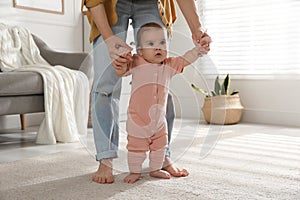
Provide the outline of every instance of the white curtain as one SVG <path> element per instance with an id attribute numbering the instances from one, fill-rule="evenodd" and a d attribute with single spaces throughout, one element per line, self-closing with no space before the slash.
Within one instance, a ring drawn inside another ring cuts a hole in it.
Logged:
<path id="1" fill-rule="evenodd" d="M 206 0 L 198 0 L 198 9 L 201 16 L 201 21 L 207 30 L 213 41 L 209 55 L 215 66 L 220 74 L 253 74 L 257 75 L 264 74 L 300 74 L 300 0 Z"/>

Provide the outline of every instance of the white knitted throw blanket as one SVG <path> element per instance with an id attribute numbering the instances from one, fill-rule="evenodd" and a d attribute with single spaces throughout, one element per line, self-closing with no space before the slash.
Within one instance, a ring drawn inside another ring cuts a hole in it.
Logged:
<path id="1" fill-rule="evenodd" d="M 42 76 L 44 85 L 44 98 L 45 116 L 39 128 L 37 135 L 36 143 L 43 144 L 54 144 L 57 142 L 74 142 L 79 141 L 79 134 L 83 135 L 87 133 L 87 128 L 89 97 L 89 82 L 87 77 L 84 73 L 77 70 L 72 70 L 62 66 L 52 66 L 45 61 L 41 56 L 39 50 L 34 41 L 29 30 L 18 26 L 10 26 L 0 23 L 0 67 L 3 72 L 14 71 L 26 71 L 37 72 Z"/>

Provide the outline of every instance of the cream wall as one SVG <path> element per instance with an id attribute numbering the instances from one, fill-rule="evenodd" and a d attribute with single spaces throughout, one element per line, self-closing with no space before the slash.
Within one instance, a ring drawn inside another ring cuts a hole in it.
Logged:
<path id="1" fill-rule="evenodd" d="M 254 77 L 232 76 L 231 87 L 239 90 L 242 103 L 245 108 L 242 122 L 258 123 L 263 124 L 285 125 L 292 126 L 300 126 L 300 105 L 299 101 L 300 97 L 300 77 L 292 76 L 276 75 L 278 76 L 266 77 Z M 185 70 L 184 74 L 177 77 L 173 80 L 170 88 L 176 100 L 176 105 L 177 117 L 204 119 L 200 110 L 202 106 L 204 96 L 191 90 L 190 83 L 196 83 L 198 87 L 206 88 L 203 79 L 197 74 L 193 68 L 189 68 Z M 213 79 L 207 80 L 209 85 L 212 85 Z"/>
<path id="2" fill-rule="evenodd" d="M 0 0 L 0 22 L 5 23 L 11 25 L 18 25 L 23 26 L 27 28 L 34 34 L 41 38 L 52 48 L 59 51 L 76 52 L 83 52 L 83 27 L 81 11 L 81 1 L 68 0 L 64 0 L 65 7 L 65 11 L 63 15 L 29 10 L 19 9 L 13 7 L 13 0 Z M 8 116 L 0 116 L 0 129 L 5 128 L 12 128 L 20 126 L 19 119 L 19 115 L 12 115 Z M 27 115 L 27 126 L 33 125 L 39 123 L 43 115 L 29 114 L 31 115 Z"/>
<path id="3" fill-rule="evenodd" d="M 9 24 L 14 24 L 23 26 L 29 29 L 33 33 L 40 37 L 51 47 L 57 50 L 74 52 L 72 51 L 82 51 L 83 48 L 82 17 L 80 10 L 81 8 L 81 1 L 68 0 L 64 0 L 65 7 L 65 11 L 63 15 L 37 11 L 20 9 L 13 7 L 13 0 L 0 0 L 0 21 Z"/>

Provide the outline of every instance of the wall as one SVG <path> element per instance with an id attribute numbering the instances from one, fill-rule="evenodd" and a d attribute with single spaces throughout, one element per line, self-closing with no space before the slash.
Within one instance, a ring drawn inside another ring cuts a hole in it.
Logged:
<path id="1" fill-rule="evenodd" d="M 29 10 L 19 9 L 13 7 L 13 0 L 1 0 L 0 7 L 0 21 L 9 24 L 14 24 L 23 26 L 29 29 L 33 33 L 42 38 L 51 47 L 57 50 L 66 51 L 82 51 L 83 47 L 82 21 L 82 17 L 80 11 L 81 1 L 64 0 L 65 6 L 65 12 L 63 15 Z"/>
<path id="2" fill-rule="evenodd" d="M 242 122 L 279 125 L 300 126 L 300 106 L 299 102 L 300 94 L 300 77 L 294 76 L 285 76 L 281 75 L 266 77 L 249 77 L 233 75 L 231 79 L 231 89 L 235 89 L 239 90 L 242 103 L 245 108 Z M 200 110 L 203 103 L 204 96 L 192 90 L 189 84 L 193 83 L 202 88 L 207 89 L 205 82 L 212 86 L 214 80 L 206 77 L 202 78 L 199 74 L 195 73 L 195 69 L 191 67 L 185 69 L 184 74 L 178 76 L 173 80 L 170 88 L 176 100 L 176 107 L 177 117 L 190 118 L 197 118 L 204 121 L 204 119 Z"/>
<path id="3" fill-rule="evenodd" d="M 243 104 L 245 105 L 245 111 L 243 121 L 257 123 L 262 123 L 283 125 L 296 126 L 300 126 L 300 105 L 299 101 L 300 95 L 300 77 L 296 75 L 291 75 L 287 76 L 283 75 L 278 75 L 276 76 L 260 78 L 249 78 L 237 77 L 233 79 L 232 83 L 232 87 L 239 89 Z"/>
<path id="4" fill-rule="evenodd" d="M 36 11 L 30 10 L 19 9 L 13 7 L 13 0 L 0 0 L 0 22 L 12 25 L 18 25 L 23 26 L 27 28 L 34 34 L 38 36 L 42 39 L 52 48 L 56 50 L 62 51 L 73 52 L 83 52 L 83 25 L 82 21 L 81 8 L 81 1 L 68 0 L 64 0 L 65 10 L 63 15 Z M 18 116 L 0 116 L 0 128 L 9 128 L 19 126 L 19 120 Z M 36 116 L 32 118 L 28 114 L 28 125 L 35 124 L 40 120 L 35 120 Z M 37 118 L 40 119 L 41 117 Z"/>

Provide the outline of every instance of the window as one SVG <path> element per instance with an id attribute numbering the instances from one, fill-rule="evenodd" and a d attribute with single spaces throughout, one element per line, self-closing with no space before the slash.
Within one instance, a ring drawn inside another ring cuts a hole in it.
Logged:
<path id="1" fill-rule="evenodd" d="M 242 0 L 198 0 L 198 8 L 201 18 L 202 23 L 212 38 L 210 57 L 220 74 L 224 74 L 228 73 L 235 74 L 300 74 L 300 0 L 252 0 L 248 1 Z"/>

